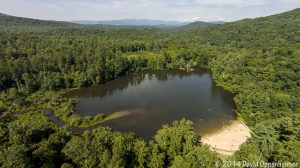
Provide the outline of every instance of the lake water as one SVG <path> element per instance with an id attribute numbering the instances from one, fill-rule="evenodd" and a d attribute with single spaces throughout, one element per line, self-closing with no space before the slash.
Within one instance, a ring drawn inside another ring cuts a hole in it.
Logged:
<path id="1" fill-rule="evenodd" d="M 171 123 L 175 120 L 179 120 L 185 118 L 194 122 L 195 131 L 201 135 L 209 133 L 217 130 L 230 121 L 235 119 L 234 104 L 232 94 L 217 86 L 212 81 L 210 71 L 203 69 L 196 69 L 195 71 L 189 72 L 179 70 L 161 71 L 151 71 L 127 75 L 100 85 L 74 90 L 68 93 L 67 96 L 81 99 L 76 108 L 77 113 L 83 116 L 94 116 L 100 113 L 107 115 L 120 111 L 126 110 L 130 112 L 130 115 L 104 122 L 101 125 L 110 127 L 117 131 L 126 132 L 134 132 L 136 135 L 146 139 L 151 139 L 162 125 Z"/>

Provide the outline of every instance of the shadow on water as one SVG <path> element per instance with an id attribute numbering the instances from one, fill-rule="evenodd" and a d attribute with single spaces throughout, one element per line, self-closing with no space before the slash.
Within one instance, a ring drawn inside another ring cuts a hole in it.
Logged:
<path id="1" fill-rule="evenodd" d="M 126 76 L 120 77 L 114 80 L 99 85 L 95 85 L 85 88 L 76 89 L 66 93 L 66 96 L 71 97 L 102 97 L 109 96 L 118 91 L 121 91 L 126 89 L 129 87 L 140 85 L 142 82 L 146 80 L 151 81 L 152 79 L 161 82 L 163 82 L 174 79 L 175 77 L 179 77 L 181 79 L 188 76 L 193 75 L 201 75 L 209 73 L 209 71 L 207 70 L 200 70 L 202 71 L 197 70 L 188 72 L 186 71 L 178 70 L 166 71 L 162 71 L 156 70 L 158 71 L 150 71 L 142 73 L 136 73 L 130 74 Z"/>
<path id="2" fill-rule="evenodd" d="M 146 139 L 151 139 L 162 125 L 171 123 L 175 120 L 179 120 L 185 118 L 194 122 L 195 131 L 201 134 L 206 134 L 221 128 L 222 126 L 235 118 L 233 95 L 214 84 L 211 77 L 210 71 L 206 69 L 197 69 L 194 71 L 188 72 L 180 70 L 160 71 L 151 71 L 132 74 L 122 77 L 116 79 L 103 84 L 75 90 L 68 92 L 65 96 L 76 98 L 80 100 L 75 110 L 80 116 L 95 116 L 100 113 L 107 116 L 119 111 L 125 110 L 129 110 L 132 114 L 104 122 L 89 128 L 73 128 L 76 132 L 88 129 L 90 130 L 99 126 L 108 126 L 117 131 L 126 132 L 133 132 L 137 135 Z"/>

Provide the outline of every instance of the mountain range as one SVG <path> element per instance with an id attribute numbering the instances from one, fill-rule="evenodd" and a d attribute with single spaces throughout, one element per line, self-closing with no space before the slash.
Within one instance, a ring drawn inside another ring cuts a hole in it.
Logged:
<path id="1" fill-rule="evenodd" d="M 191 28 L 195 28 L 206 27 L 210 25 L 217 24 L 221 24 L 225 22 L 216 21 L 206 22 L 199 21 L 193 22 L 166 21 L 161 20 L 141 19 L 124 19 L 116 20 L 96 21 L 84 20 L 65 22 L 67 21 L 59 21 L 43 20 L 35 19 L 20 17 L 12 16 L 0 13 L 0 25 L 13 26 L 66 26 L 74 26 L 87 25 L 98 26 L 141 26 L 162 27 L 179 27 L 191 29 Z"/>
<path id="2" fill-rule="evenodd" d="M 121 26 L 158 26 L 162 25 L 169 26 L 182 26 L 190 23 L 186 22 L 168 21 L 159 20 L 143 19 L 122 19 L 120 20 L 115 20 L 97 21 L 91 21 L 87 20 L 75 21 L 70 21 L 73 23 L 88 25 L 104 25 Z"/>

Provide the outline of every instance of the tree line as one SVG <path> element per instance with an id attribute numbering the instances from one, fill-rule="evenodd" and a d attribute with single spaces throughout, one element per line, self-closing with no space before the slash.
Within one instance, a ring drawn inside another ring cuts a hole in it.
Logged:
<path id="1" fill-rule="evenodd" d="M 211 26 L 207 28 L 195 29 L 166 30 L 141 28 L 118 28 L 59 26 L 28 26 L 0 25 L 0 112 L 17 115 L 13 117 L 1 117 L 0 128 L 0 166 L 5 167 L 110 167 L 197 167 L 205 166 L 210 168 L 218 160 L 217 155 L 200 144 L 192 130 L 192 124 L 188 121 L 177 121 L 171 126 L 164 126 L 149 143 L 142 140 L 131 134 L 125 134 L 114 132 L 108 128 L 100 128 L 77 135 L 64 128 L 58 128 L 48 120 L 44 114 L 38 112 L 40 108 L 49 107 L 55 108 L 55 114 L 72 125 L 88 125 L 98 121 L 91 118 L 84 119 L 71 110 L 75 107 L 76 101 L 63 97 L 64 89 L 82 87 L 105 82 L 130 73 L 146 70 L 161 70 L 191 67 L 202 67 L 209 68 L 212 72 L 214 82 L 234 94 L 238 117 L 244 120 L 252 131 L 252 137 L 228 160 L 253 161 L 262 160 L 268 162 L 282 161 L 299 162 L 300 154 L 298 150 L 300 146 L 300 74 L 299 25 L 300 9 L 285 13 L 261 18 Z"/>

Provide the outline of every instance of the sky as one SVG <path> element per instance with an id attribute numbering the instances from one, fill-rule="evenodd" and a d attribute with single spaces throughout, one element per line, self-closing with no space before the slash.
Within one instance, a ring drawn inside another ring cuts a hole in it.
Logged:
<path id="1" fill-rule="evenodd" d="M 141 19 L 143 18 L 150 19 L 182 21 L 182 22 L 191 21 L 233 21 L 245 18 L 253 18 L 262 16 L 266 16 L 291 10 L 300 7 L 300 0 L 0 0 L 0 13 L 9 14 L 9 15 L 33 18 L 38 19 L 67 21 L 82 20 L 105 20 L 128 19 Z"/>

